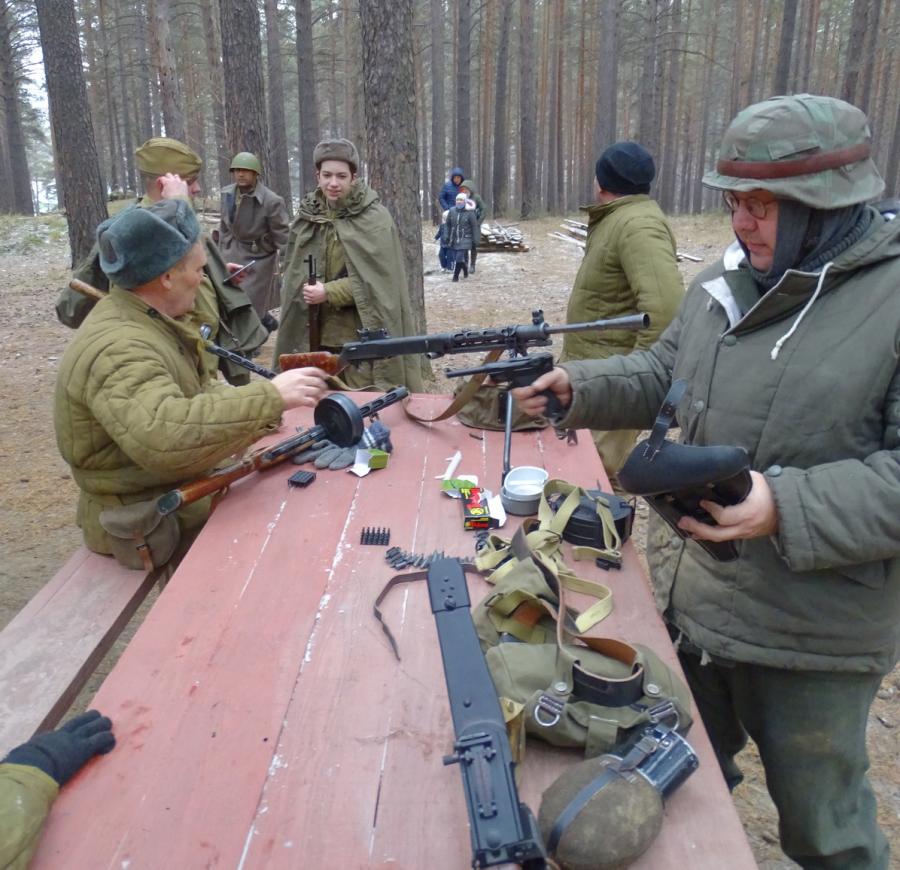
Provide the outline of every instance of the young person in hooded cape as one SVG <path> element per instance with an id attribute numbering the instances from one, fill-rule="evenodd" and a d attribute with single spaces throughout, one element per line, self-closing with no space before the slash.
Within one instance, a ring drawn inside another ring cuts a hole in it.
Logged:
<path id="1" fill-rule="evenodd" d="M 320 350 L 338 353 L 345 342 L 358 340 L 358 329 L 386 329 L 391 337 L 415 334 L 399 234 L 390 213 L 380 202 L 377 194 L 357 174 L 360 159 L 355 145 L 344 138 L 321 141 L 314 150 L 318 187 L 304 197 L 293 222 L 287 248 L 282 291 L 281 322 L 275 349 L 275 355 Z M 343 371 L 340 378 L 351 388 L 373 387 L 384 391 L 403 383 L 411 391 L 423 391 L 424 361 L 417 355 L 358 364 Z M 319 347 L 310 348 L 310 317 L 319 318 Z M 309 283 L 308 256 L 314 257 L 317 282 Z"/>

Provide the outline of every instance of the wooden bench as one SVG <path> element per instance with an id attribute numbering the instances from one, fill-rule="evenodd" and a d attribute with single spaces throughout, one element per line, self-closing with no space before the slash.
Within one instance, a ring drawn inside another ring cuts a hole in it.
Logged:
<path id="1" fill-rule="evenodd" d="M 0 754 L 27 740 L 37 732 L 54 728 L 74 701 L 81 689 L 142 602 L 158 578 L 159 572 L 134 571 L 119 565 L 114 558 L 93 553 L 82 546 L 0 633 Z"/>

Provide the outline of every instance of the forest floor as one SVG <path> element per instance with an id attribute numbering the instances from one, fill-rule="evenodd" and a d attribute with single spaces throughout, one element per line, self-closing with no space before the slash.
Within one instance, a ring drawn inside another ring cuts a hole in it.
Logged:
<path id="1" fill-rule="evenodd" d="M 53 215 L 34 219 L 0 218 L 0 346 L 3 350 L 4 376 L 0 384 L 0 575 L 0 628 L 7 623 L 80 544 L 80 533 L 73 523 L 76 487 L 56 448 L 52 422 L 52 399 L 58 363 L 72 333 L 56 321 L 52 305 L 69 275 L 69 255 L 64 219 Z M 430 224 L 423 228 L 426 270 L 425 297 L 429 332 L 529 322 L 532 309 L 542 308 L 550 324 L 564 322 L 567 297 L 582 254 L 577 245 L 548 237 L 561 226 L 558 219 L 545 219 L 519 223 L 530 249 L 527 253 L 480 254 L 475 275 L 456 284 L 437 267 L 437 253 Z M 900 669 L 885 680 L 869 718 L 868 733 L 872 781 L 878 797 L 880 823 L 891 841 L 894 856 L 900 853 Z M 740 760 L 747 777 L 733 795 L 759 865 L 767 870 L 795 867 L 779 850 L 776 815 L 767 794 L 759 758 L 751 745 Z M 723 217 L 677 218 L 672 221 L 680 251 L 703 258 L 700 264 L 684 261 L 680 266 L 686 280 L 711 263 L 730 240 L 729 226 Z M 76 703 L 83 710 L 151 604 L 152 598 L 132 621 Z M 639 510 L 634 539 L 642 551 L 646 527 L 646 506 Z M 450 389 L 436 364 L 436 390 Z M 262 362 L 270 359 L 272 340 L 265 347 Z"/>

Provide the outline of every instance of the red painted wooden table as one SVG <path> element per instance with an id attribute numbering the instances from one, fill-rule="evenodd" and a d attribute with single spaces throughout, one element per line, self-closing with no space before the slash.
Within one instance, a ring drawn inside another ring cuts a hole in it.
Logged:
<path id="1" fill-rule="evenodd" d="M 440 493 L 438 480 L 457 448 L 464 454 L 459 473 L 475 473 L 488 488 L 499 489 L 503 433 L 479 433 L 450 421 L 427 427 L 409 423 L 398 406 L 382 413 L 396 448 L 388 468 L 361 479 L 345 471 L 323 471 L 308 489 L 289 489 L 285 480 L 296 468 L 289 463 L 242 481 L 225 497 L 92 703 L 113 719 L 118 746 L 111 754 L 92 763 L 63 790 L 52 812 L 33 867 L 145 870 L 196 868 L 467 868 L 472 860 L 460 772 L 440 762 L 452 748 L 453 734 L 434 622 L 423 582 L 394 589 L 384 613 L 398 640 L 403 661 L 397 663 L 372 613 L 372 602 L 392 572 L 383 558 L 384 548 L 359 545 L 362 526 L 390 526 L 391 543 L 416 552 L 472 555 L 474 534 L 463 530 L 459 503 Z M 669 801 L 662 833 L 635 867 L 737 870 L 756 866 L 699 720 L 688 735 L 702 766 Z M 614 612 L 600 625 L 601 633 L 650 645 L 672 665 L 676 660 L 631 544 L 622 570 L 607 573 L 578 562 L 578 571 L 606 581 L 614 590 Z M 589 437 L 569 447 L 551 432 L 514 434 L 511 463 L 542 465 L 558 478 L 587 485 L 606 478 Z M 529 742 L 520 793 L 536 813 L 542 789 L 580 756 Z M 416 396 L 413 407 L 422 414 L 443 405 L 447 397 Z M 476 603 L 488 588 L 481 579 L 469 577 L 471 599 Z M 290 423 L 308 422 L 312 414 L 294 411 Z"/>

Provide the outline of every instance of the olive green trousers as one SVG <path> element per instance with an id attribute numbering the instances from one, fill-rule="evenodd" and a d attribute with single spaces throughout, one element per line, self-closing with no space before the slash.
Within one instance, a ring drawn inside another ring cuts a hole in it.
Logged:
<path id="1" fill-rule="evenodd" d="M 743 778 L 734 758 L 751 737 L 757 745 L 764 766 L 768 790 L 778 810 L 781 847 L 790 858 L 808 870 L 884 870 L 889 866 L 889 846 L 876 821 L 876 801 L 866 773 L 869 765 L 865 742 L 867 716 L 882 679 L 882 675 L 795 671 L 717 660 L 701 665 L 699 656 L 681 649 L 678 656 L 729 787 L 734 788 Z"/>

